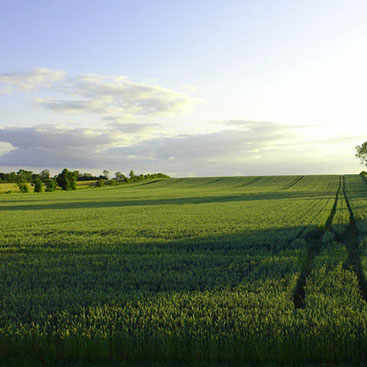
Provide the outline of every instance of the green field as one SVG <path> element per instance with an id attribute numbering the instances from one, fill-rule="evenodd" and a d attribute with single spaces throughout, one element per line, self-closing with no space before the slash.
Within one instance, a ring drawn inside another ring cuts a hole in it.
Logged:
<path id="1" fill-rule="evenodd" d="M 18 187 L 17 184 L 13 183 L 0 183 L 0 194 L 5 194 L 18 193 L 20 192 Z M 27 185 L 30 192 L 33 191 L 32 188 L 31 184 L 28 183 Z"/>
<path id="2" fill-rule="evenodd" d="M 360 175 L 228 177 L 163 179 L 121 186 L 63 192 L 0 195 L 0 358 L 32 358 L 52 363 L 59 361 L 125 361 L 129 363 L 157 362 L 190 364 L 211 363 L 221 364 L 266 363 L 367 363 L 367 182 Z"/>

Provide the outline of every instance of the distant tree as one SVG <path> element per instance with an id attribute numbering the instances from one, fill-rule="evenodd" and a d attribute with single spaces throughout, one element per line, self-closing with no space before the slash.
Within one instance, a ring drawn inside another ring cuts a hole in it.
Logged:
<path id="1" fill-rule="evenodd" d="M 17 178 L 16 172 L 11 172 L 9 175 L 10 179 L 9 177 L 9 182 L 15 183 L 16 181 L 16 176 Z"/>
<path id="2" fill-rule="evenodd" d="M 32 180 L 32 176 L 33 172 L 32 171 L 28 171 L 23 169 L 21 169 L 17 172 L 16 181 L 17 182 L 31 182 Z"/>
<path id="3" fill-rule="evenodd" d="M 115 178 L 118 180 L 123 180 L 125 177 L 125 175 L 120 172 L 115 172 Z"/>
<path id="4" fill-rule="evenodd" d="M 64 190 L 69 190 L 70 188 L 70 184 L 68 176 L 69 172 L 66 168 L 56 177 L 56 179 L 57 185 L 61 187 Z"/>
<path id="5" fill-rule="evenodd" d="M 360 159 L 361 163 L 367 167 L 367 141 L 359 145 L 355 146 L 356 152 L 355 156 L 359 159 Z"/>
<path id="6" fill-rule="evenodd" d="M 103 174 L 106 178 L 107 180 L 109 177 L 110 172 L 107 170 L 103 170 Z"/>
<path id="7" fill-rule="evenodd" d="M 129 173 L 129 176 L 131 180 L 135 180 L 135 176 L 136 178 L 135 173 L 132 169 Z"/>
<path id="8" fill-rule="evenodd" d="M 46 185 L 45 191 L 48 192 L 52 192 L 56 190 L 56 181 L 53 179 L 50 178 L 45 180 L 45 187 Z"/>
<path id="9" fill-rule="evenodd" d="M 79 173 L 78 177 L 78 181 L 84 181 L 93 180 L 93 175 L 89 173 Z"/>
<path id="10" fill-rule="evenodd" d="M 101 178 L 99 178 L 96 183 L 96 186 L 99 187 L 103 187 L 104 185 L 104 180 Z"/>
<path id="11" fill-rule="evenodd" d="M 71 189 L 74 190 L 76 190 L 77 186 L 77 179 L 79 175 L 79 171 L 69 171 L 69 180 L 71 185 Z"/>
<path id="12" fill-rule="evenodd" d="M 29 191 L 27 184 L 24 182 L 17 182 L 18 187 L 21 193 L 28 193 Z"/>
<path id="13" fill-rule="evenodd" d="M 26 183 L 27 181 L 27 177 L 22 173 L 18 171 L 16 175 L 15 182 L 19 185 L 21 183 Z"/>
<path id="14" fill-rule="evenodd" d="M 35 180 L 34 188 L 34 192 L 43 192 L 43 180 L 42 182 L 41 178 L 39 178 Z"/>
<path id="15" fill-rule="evenodd" d="M 45 182 L 45 180 L 49 179 L 50 177 L 50 171 L 47 169 L 45 169 L 40 172 L 40 176 L 42 181 Z"/>
<path id="16" fill-rule="evenodd" d="M 15 172 L 11 172 L 9 173 L 0 173 L 0 178 L 1 182 L 12 183 L 16 183 L 17 181 L 17 174 Z"/>
<path id="17" fill-rule="evenodd" d="M 64 190 L 75 190 L 76 188 L 76 184 L 79 173 L 78 171 L 69 171 L 69 170 L 65 168 L 56 178 L 57 184 Z"/>
<path id="18" fill-rule="evenodd" d="M 34 185 L 37 180 L 40 179 L 41 179 L 41 178 L 40 174 L 33 173 L 31 177 L 31 183 Z"/>

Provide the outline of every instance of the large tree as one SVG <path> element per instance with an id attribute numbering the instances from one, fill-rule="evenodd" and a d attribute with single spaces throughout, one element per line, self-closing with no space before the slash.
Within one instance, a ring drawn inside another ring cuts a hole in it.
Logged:
<path id="1" fill-rule="evenodd" d="M 103 174 L 107 180 L 109 178 L 109 174 L 110 174 L 109 170 L 105 170 L 107 169 L 103 170 Z"/>
<path id="2" fill-rule="evenodd" d="M 355 147 L 357 154 L 356 152 L 355 156 L 360 159 L 361 163 L 367 167 L 367 141 L 361 144 L 362 145 L 358 145 Z"/>
<path id="3" fill-rule="evenodd" d="M 42 180 L 40 179 L 42 178 L 38 178 L 35 180 L 34 191 L 35 192 L 43 192 L 43 187 L 44 185 Z"/>
<path id="4" fill-rule="evenodd" d="M 79 172 L 77 171 L 69 171 L 69 170 L 65 168 L 56 178 L 57 184 L 64 190 L 75 190 L 76 188 L 77 176 L 78 178 Z"/>
<path id="5" fill-rule="evenodd" d="M 46 181 L 46 180 L 50 179 L 50 173 L 49 169 L 45 169 L 40 172 L 40 176 L 42 181 Z"/>

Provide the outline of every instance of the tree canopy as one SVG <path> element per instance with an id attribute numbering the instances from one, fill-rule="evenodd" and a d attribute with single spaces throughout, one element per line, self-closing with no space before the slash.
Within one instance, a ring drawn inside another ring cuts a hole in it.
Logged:
<path id="1" fill-rule="evenodd" d="M 76 184 L 79 172 L 77 171 L 69 171 L 69 170 L 65 168 L 56 178 L 57 184 L 64 190 L 75 190 L 76 188 Z"/>
<path id="2" fill-rule="evenodd" d="M 367 167 L 367 141 L 359 145 L 355 146 L 356 152 L 355 156 L 360 159 L 361 163 Z"/>

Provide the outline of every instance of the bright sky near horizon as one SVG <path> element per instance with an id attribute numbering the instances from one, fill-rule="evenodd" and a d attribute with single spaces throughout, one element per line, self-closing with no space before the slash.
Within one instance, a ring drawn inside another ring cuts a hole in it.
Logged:
<path id="1" fill-rule="evenodd" d="M 97 173 L 105 169 L 127 173 L 131 169 L 139 173 L 160 171 L 175 176 L 267 175 L 285 174 L 356 173 L 363 169 L 355 157 L 355 146 L 367 140 L 367 115 L 365 90 L 367 83 L 367 2 L 351 0 L 290 1 L 248 0 L 153 0 L 62 0 L 57 2 L 42 0 L 1 1 L 0 47 L 0 171 L 7 171 L 27 168 L 36 172 L 46 167 L 56 171 L 64 167 Z"/>

